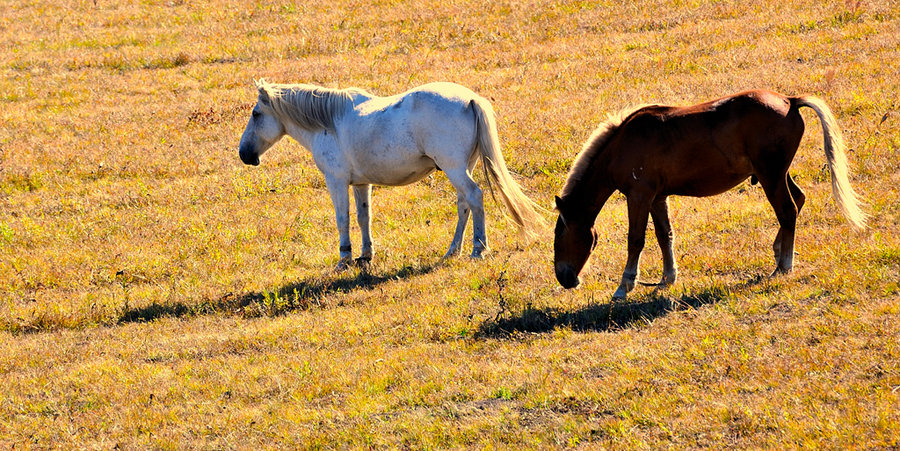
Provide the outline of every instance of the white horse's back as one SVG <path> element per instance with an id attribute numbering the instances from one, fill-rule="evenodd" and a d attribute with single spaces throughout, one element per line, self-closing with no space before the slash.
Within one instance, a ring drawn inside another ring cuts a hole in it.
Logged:
<path id="1" fill-rule="evenodd" d="M 448 170 L 456 167 L 465 168 L 475 151 L 476 134 L 475 117 L 470 106 L 476 95 L 466 88 L 450 83 L 431 83 L 395 96 L 383 97 L 374 97 L 357 104 L 337 123 L 340 146 L 345 149 L 348 161 L 353 168 L 353 178 L 360 182 L 384 185 L 403 185 L 419 180 L 435 169 Z"/>

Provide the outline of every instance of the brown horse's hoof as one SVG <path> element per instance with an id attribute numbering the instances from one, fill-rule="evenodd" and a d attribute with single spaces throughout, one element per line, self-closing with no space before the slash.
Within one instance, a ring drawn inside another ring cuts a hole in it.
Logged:
<path id="1" fill-rule="evenodd" d="M 658 290 L 661 289 L 665 289 L 673 285 L 676 279 L 674 275 L 670 275 L 668 276 L 664 275 L 658 283 L 650 283 L 641 281 L 637 281 L 637 284 L 648 287 L 654 287 Z"/>
<path id="2" fill-rule="evenodd" d="M 661 279 L 660 283 L 660 287 L 665 288 L 666 288 L 674 284 L 677 279 L 677 273 L 674 273 L 670 274 L 664 274 Z"/>
<path id="3" fill-rule="evenodd" d="M 621 282 L 613 296 L 613 299 L 626 299 L 627 293 L 633 290 L 636 284 L 637 273 L 624 273 Z"/>
<path id="4" fill-rule="evenodd" d="M 612 297 L 613 302 L 614 301 L 621 300 L 625 300 L 627 297 L 627 291 L 623 288 L 625 287 L 620 286 L 615 292 Z"/>

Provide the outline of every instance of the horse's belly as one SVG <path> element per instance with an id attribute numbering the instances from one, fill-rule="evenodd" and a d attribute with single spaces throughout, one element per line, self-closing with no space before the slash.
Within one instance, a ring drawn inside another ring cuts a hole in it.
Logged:
<path id="1" fill-rule="evenodd" d="M 671 194 L 678 195 L 696 197 L 704 197 L 716 195 L 723 193 L 736 186 L 750 176 L 750 174 L 738 174 L 734 173 L 730 174 L 723 174 L 719 173 L 708 177 L 696 178 L 684 181 L 673 188 Z"/>
<path id="2" fill-rule="evenodd" d="M 704 197 L 724 193 L 739 184 L 753 173 L 753 167 L 749 158 L 742 153 L 715 152 L 711 150 L 716 148 L 715 144 L 705 142 L 694 147 L 676 163 L 668 163 L 679 170 L 670 171 L 669 178 L 669 183 L 673 190 L 672 194 L 699 197 Z"/>
<path id="3" fill-rule="evenodd" d="M 366 162 L 357 166 L 352 177 L 352 184 L 372 184 L 388 186 L 400 186 L 409 184 L 418 181 L 432 172 L 437 168 L 434 163 L 430 158 L 422 157 L 409 161 L 397 161 L 393 164 L 384 162 Z"/>

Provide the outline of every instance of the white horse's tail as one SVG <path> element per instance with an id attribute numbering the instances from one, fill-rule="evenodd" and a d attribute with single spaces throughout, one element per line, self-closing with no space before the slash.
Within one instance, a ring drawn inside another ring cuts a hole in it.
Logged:
<path id="1" fill-rule="evenodd" d="M 510 175 L 501 151 L 493 108 L 489 102 L 480 96 L 476 96 L 471 104 L 476 115 L 476 145 L 481 157 L 487 178 L 487 184 L 493 196 L 496 187 L 514 222 L 529 236 L 533 236 L 546 228 L 546 223 L 539 211 L 543 210 L 525 195 L 518 184 Z"/>
<path id="2" fill-rule="evenodd" d="M 793 97 L 794 103 L 797 107 L 808 107 L 814 110 L 820 119 L 823 128 L 824 138 L 824 150 L 832 177 L 832 187 L 835 200 L 845 217 L 857 228 L 865 228 L 867 216 L 860 208 L 856 193 L 849 183 L 846 150 L 846 145 L 843 139 L 841 131 L 832 112 L 822 99 L 812 96 Z"/>

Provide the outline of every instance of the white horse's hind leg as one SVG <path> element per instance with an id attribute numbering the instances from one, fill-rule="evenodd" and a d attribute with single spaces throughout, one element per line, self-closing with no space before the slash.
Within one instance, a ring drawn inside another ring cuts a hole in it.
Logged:
<path id="1" fill-rule="evenodd" d="M 444 170 L 448 178 L 457 191 L 458 195 L 464 198 L 471 212 L 473 224 L 473 250 L 471 256 L 473 258 L 481 258 L 488 249 L 485 227 L 485 222 L 483 200 L 483 195 L 482 191 L 474 181 L 466 169 L 460 168 L 461 169 Z M 461 210 L 459 215 L 462 220 L 463 213 Z M 458 208 L 464 207 L 458 203 Z M 454 244 L 451 243 L 451 250 Z M 459 225 L 456 230 L 459 231 Z"/>
<path id="2" fill-rule="evenodd" d="M 471 210 L 462 191 L 457 190 L 457 197 L 458 219 L 457 225 L 451 245 L 444 258 L 448 258 L 454 256 L 459 255 L 461 251 L 467 225 L 470 215 Z M 474 151 L 467 164 L 467 175 L 471 173 L 478 161 L 478 154 Z"/>
<path id="3" fill-rule="evenodd" d="M 458 221 L 450 247 L 444 257 L 445 258 L 449 258 L 458 255 L 461 251 L 466 228 L 470 215 L 470 208 L 462 193 L 458 191 L 457 194 Z"/>
<path id="4" fill-rule="evenodd" d="M 337 226 L 339 234 L 339 253 L 340 259 L 335 269 L 339 271 L 345 270 L 352 261 L 352 249 L 349 232 L 349 199 L 348 184 L 326 176 L 326 184 L 334 206 Z"/>
<path id="5" fill-rule="evenodd" d="M 364 264 L 369 262 L 373 257 L 373 246 L 370 233 L 371 221 L 370 213 L 372 185 L 353 185 L 354 196 L 357 212 L 357 219 L 361 232 L 362 241 L 361 245 L 362 249 L 358 261 Z"/>

